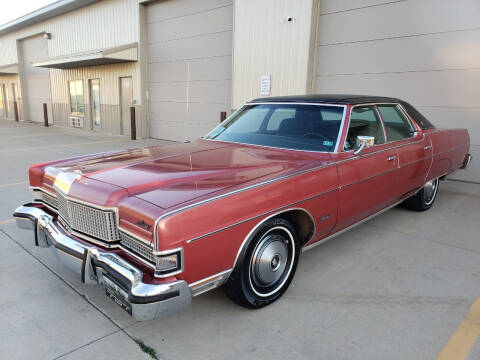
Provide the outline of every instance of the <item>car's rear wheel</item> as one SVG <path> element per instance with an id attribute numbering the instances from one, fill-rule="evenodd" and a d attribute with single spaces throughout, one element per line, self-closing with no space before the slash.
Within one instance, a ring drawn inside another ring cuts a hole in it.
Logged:
<path id="1" fill-rule="evenodd" d="M 436 198 L 438 190 L 439 184 L 439 179 L 437 178 L 429 181 L 424 185 L 422 189 L 413 196 L 406 200 L 402 205 L 407 208 L 417 211 L 425 211 L 431 208 Z"/>
<path id="2" fill-rule="evenodd" d="M 237 265 L 225 286 L 225 290 L 229 297 L 242 306 L 250 308 L 259 308 L 267 305 L 278 299 L 288 287 L 294 275 L 297 266 L 299 254 L 299 247 L 295 229 L 289 221 L 281 218 L 272 218 L 263 223 L 255 233 L 239 258 Z"/>

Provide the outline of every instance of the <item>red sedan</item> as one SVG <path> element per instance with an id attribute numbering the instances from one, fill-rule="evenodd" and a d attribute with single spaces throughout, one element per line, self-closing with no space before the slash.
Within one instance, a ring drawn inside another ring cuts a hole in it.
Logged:
<path id="1" fill-rule="evenodd" d="M 469 135 L 466 129 L 442 130 L 436 128 L 412 106 L 400 99 L 366 96 L 336 95 L 313 95 L 257 99 L 246 104 L 204 137 L 189 143 L 105 153 L 33 165 L 28 172 L 35 200 L 18 208 L 14 214 L 20 227 L 33 231 L 36 245 L 51 248 L 61 262 L 79 274 L 83 282 L 103 285 L 108 296 L 139 320 L 158 318 L 190 306 L 192 297 L 222 285 L 233 300 L 246 307 L 257 308 L 270 304 L 283 294 L 294 276 L 301 251 L 309 249 L 398 204 L 417 211 L 428 210 L 435 201 L 440 179 L 469 164 Z"/>

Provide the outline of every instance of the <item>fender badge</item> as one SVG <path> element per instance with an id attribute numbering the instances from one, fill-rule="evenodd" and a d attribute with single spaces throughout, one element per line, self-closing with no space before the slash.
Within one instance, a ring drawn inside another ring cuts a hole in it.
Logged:
<path id="1" fill-rule="evenodd" d="M 138 221 L 137 224 L 138 225 L 146 230 L 149 230 L 151 226 L 148 224 L 147 224 L 142 220 L 140 221 Z"/>

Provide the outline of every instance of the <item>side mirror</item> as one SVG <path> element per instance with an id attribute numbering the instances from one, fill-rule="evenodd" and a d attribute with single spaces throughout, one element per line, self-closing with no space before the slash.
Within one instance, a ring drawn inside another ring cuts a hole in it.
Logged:
<path id="1" fill-rule="evenodd" d="M 356 141 L 356 148 L 358 148 L 354 151 L 354 155 L 356 155 L 362 152 L 364 148 L 369 148 L 373 146 L 374 146 L 375 141 L 375 137 L 371 136 L 357 136 Z"/>

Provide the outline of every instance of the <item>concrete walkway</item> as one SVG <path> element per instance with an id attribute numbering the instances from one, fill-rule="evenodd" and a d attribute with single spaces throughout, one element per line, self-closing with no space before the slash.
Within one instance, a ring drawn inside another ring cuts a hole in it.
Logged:
<path id="1" fill-rule="evenodd" d="M 323 245 L 303 254 L 293 284 L 281 300 L 262 310 L 252 311 L 236 306 L 219 289 L 196 298 L 189 310 L 161 321 L 137 322 L 106 297 L 100 287 L 82 285 L 77 275 L 60 265 L 49 250 L 34 247 L 32 234 L 17 229 L 10 215 L 15 207 L 30 200 L 26 171 L 32 163 L 110 150 L 148 145 L 163 145 L 168 142 L 152 139 L 133 142 L 123 137 L 96 136 L 71 130 L 4 121 L 0 123 L 0 286 L 0 359 L 152 359 L 136 343 L 137 338 L 155 350 L 158 358 L 175 359 L 436 359 L 451 337 L 454 345 L 473 348 L 466 359 L 480 359 L 480 345 L 476 341 L 480 327 L 475 325 L 475 311 L 468 311 L 480 294 L 480 185 L 442 181 L 436 203 L 429 212 L 419 213 L 395 208 Z M 459 326 L 467 316 L 467 328 Z"/>

